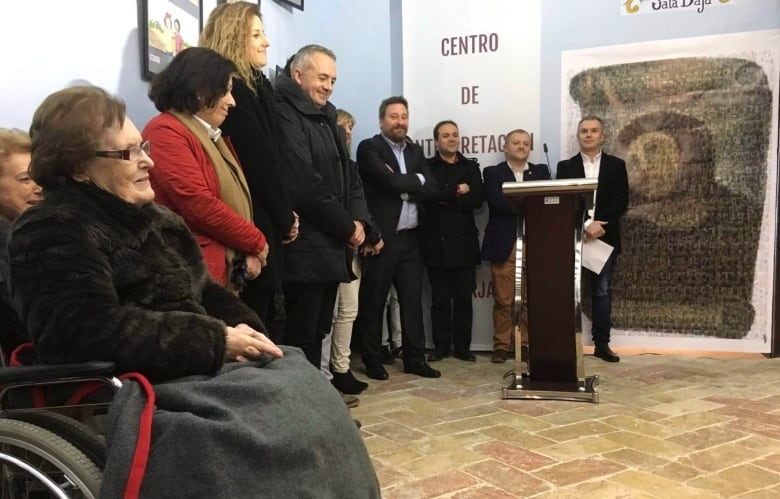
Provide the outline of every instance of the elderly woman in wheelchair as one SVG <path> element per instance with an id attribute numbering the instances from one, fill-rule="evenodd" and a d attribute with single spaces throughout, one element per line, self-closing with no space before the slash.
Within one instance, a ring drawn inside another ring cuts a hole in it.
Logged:
<path id="1" fill-rule="evenodd" d="M 149 146 L 126 115 L 124 103 L 97 87 L 81 86 L 58 91 L 46 98 L 33 116 L 31 177 L 43 187 L 44 200 L 17 219 L 8 240 L 10 298 L 33 342 L 38 359 L 46 365 L 110 361 L 118 373 L 133 373 L 115 395 L 106 418 L 106 458 L 99 497 L 379 497 L 378 483 L 365 446 L 340 397 L 297 349 L 281 349 L 264 335 L 264 326 L 253 311 L 209 277 L 198 244 L 180 217 L 153 202 L 154 194 L 149 182 Z M 94 481 L 80 491 L 83 497 L 97 496 Z"/>

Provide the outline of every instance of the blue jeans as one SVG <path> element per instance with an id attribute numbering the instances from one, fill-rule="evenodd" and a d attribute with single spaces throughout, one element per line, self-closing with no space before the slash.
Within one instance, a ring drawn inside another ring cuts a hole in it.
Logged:
<path id="1" fill-rule="evenodd" d="M 610 340 L 611 322 L 612 299 L 611 288 L 611 279 L 614 271 L 617 255 L 613 252 L 605 264 L 600 274 L 596 274 L 589 270 L 585 269 L 585 273 L 588 277 L 591 293 L 592 325 L 591 329 L 594 345 L 608 345 Z"/>

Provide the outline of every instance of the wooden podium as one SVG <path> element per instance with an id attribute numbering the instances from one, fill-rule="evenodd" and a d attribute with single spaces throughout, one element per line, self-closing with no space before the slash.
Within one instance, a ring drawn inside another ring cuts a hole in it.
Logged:
<path id="1" fill-rule="evenodd" d="M 513 319 L 515 326 L 515 369 L 511 371 L 512 383 L 502 391 L 502 399 L 549 399 L 599 402 L 598 376 L 585 376 L 582 351 L 581 290 L 581 259 L 584 210 L 592 206 L 597 179 L 567 179 L 540 181 L 503 183 L 503 193 L 520 208 L 515 259 L 515 296 L 513 308 Z M 523 358 L 519 329 L 522 301 L 526 300 L 528 319 L 528 358 Z M 528 296 L 521 293 L 524 278 Z M 522 264 L 525 256 L 525 270 Z"/>

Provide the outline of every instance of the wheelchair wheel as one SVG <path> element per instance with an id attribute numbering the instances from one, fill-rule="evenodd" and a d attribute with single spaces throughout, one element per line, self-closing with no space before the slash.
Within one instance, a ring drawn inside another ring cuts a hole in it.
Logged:
<path id="1" fill-rule="evenodd" d="M 0 418 L 0 499 L 29 498 L 83 498 L 94 499 L 98 497 L 102 475 L 100 469 L 80 451 L 66 440 L 45 429 L 26 422 Z"/>
<path id="2" fill-rule="evenodd" d="M 5 418 L 23 421 L 47 430 L 63 438 L 78 449 L 101 470 L 105 467 L 106 457 L 106 445 L 105 438 L 83 423 L 69 416 L 52 411 L 42 410 L 32 411 L 9 411 L 5 413 Z"/>

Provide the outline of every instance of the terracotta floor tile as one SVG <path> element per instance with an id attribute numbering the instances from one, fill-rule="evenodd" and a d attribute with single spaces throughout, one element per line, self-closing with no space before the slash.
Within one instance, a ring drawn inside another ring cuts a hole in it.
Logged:
<path id="1" fill-rule="evenodd" d="M 415 499 L 432 498 L 458 491 L 462 489 L 472 487 L 480 482 L 474 477 L 458 470 L 450 471 L 435 475 L 422 479 L 410 481 L 401 486 L 391 487 L 386 490 L 383 494 L 384 499 Z"/>
<path id="2" fill-rule="evenodd" d="M 648 469 L 652 469 L 661 468 L 669 464 L 668 460 L 632 449 L 621 449 L 615 451 L 603 453 L 602 456 L 607 459 L 624 465 L 629 468 Z"/>
<path id="3" fill-rule="evenodd" d="M 690 488 L 651 472 L 632 470 L 628 470 L 609 478 L 610 482 L 618 483 L 632 490 L 639 491 L 649 494 L 655 497 L 664 498 L 694 497 L 693 492 Z M 688 489 L 685 494 L 677 493 L 680 488 Z M 701 494 L 703 492 L 699 489 L 697 493 Z"/>
<path id="4" fill-rule="evenodd" d="M 561 461 L 568 461 L 601 454 L 622 449 L 623 445 L 612 440 L 607 439 L 602 436 L 592 436 L 590 437 L 584 437 L 576 440 L 564 442 L 536 449 L 536 452 L 546 455 Z"/>
<path id="5" fill-rule="evenodd" d="M 714 426 L 684 433 L 667 439 L 669 441 L 689 448 L 695 450 L 701 450 L 723 444 L 728 442 L 732 442 L 746 438 L 747 434 L 743 432 L 720 426 Z"/>
<path id="6" fill-rule="evenodd" d="M 780 473 L 780 454 L 773 454 L 764 458 L 753 461 L 752 464 L 775 472 Z"/>
<path id="7" fill-rule="evenodd" d="M 508 443 L 497 441 L 492 441 L 475 446 L 474 450 L 484 455 L 525 471 L 529 471 L 556 463 L 557 461 L 545 456 Z"/>
<path id="8" fill-rule="evenodd" d="M 677 460 L 681 464 L 688 465 L 707 472 L 714 472 L 728 468 L 755 457 L 755 452 L 738 445 L 730 444 L 723 445 L 697 452 Z"/>
<path id="9" fill-rule="evenodd" d="M 490 427 L 481 429 L 480 432 L 492 438 L 506 442 L 520 445 L 525 448 L 533 450 L 537 448 L 546 447 L 556 443 L 552 440 L 528 433 L 517 428 L 504 425 L 497 425 Z"/>
<path id="10" fill-rule="evenodd" d="M 539 432 L 540 436 L 559 442 L 563 442 L 573 440 L 587 436 L 601 435 L 617 431 L 616 427 L 597 421 L 585 421 L 546 430 Z"/>
<path id="11" fill-rule="evenodd" d="M 426 379 L 401 373 L 400 361 L 388 369 L 392 378 L 384 382 L 369 380 L 370 388 L 360 395 L 361 404 L 350 413 L 364 424 L 361 431 L 375 466 L 385 499 L 504 499 L 512 497 L 543 499 L 619 498 L 646 499 L 735 497 L 757 499 L 780 497 L 780 359 L 738 359 L 661 355 L 621 355 L 621 363 L 607 364 L 589 355 L 584 358 L 587 374 L 599 374 L 601 404 L 544 400 L 501 400 L 502 376 L 507 367 L 489 363 L 489 356 L 481 355 L 475 364 L 448 359 L 435 366 L 443 371 L 442 379 Z"/>
<path id="12" fill-rule="evenodd" d="M 517 497 L 529 497 L 549 489 L 550 484 L 524 472 L 495 460 L 491 459 L 466 466 L 463 470 L 483 480 L 500 489 L 513 494 Z"/>
<path id="13" fill-rule="evenodd" d="M 494 487 L 485 485 L 460 491 L 450 496 L 453 499 L 516 499 L 518 496 Z"/>
<path id="14" fill-rule="evenodd" d="M 780 483 L 780 475 L 752 465 L 747 464 L 733 467 L 714 475 L 692 480 L 688 484 L 692 486 L 719 493 L 725 496 L 730 496 L 767 488 L 774 487 Z"/>
<path id="15" fill-rule="evenodd" d="M 626 469 L 624 465 L 609 460 L 598 458 L 582 459 L 571 461 L 542 469 L 532 473 L 536 476 L 559 487 L 607 476 L 612 475 Z"/>

